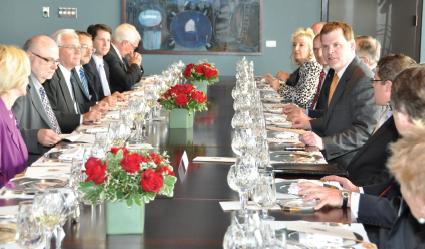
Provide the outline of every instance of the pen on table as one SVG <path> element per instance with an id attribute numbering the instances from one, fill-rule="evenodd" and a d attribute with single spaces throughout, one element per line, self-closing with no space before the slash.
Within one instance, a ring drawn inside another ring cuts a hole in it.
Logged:
<path id="1" fill-rule="evenodd" d="M 300 208 L 288 207 L 282 207 L 282 211 L 287 212 L 298 212 L 302 210 Z"/>

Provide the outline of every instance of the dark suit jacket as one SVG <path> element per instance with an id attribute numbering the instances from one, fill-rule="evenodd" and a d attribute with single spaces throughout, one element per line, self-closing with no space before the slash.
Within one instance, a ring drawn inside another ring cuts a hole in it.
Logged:
<path id="1" fill-rule="evenodd" d="M 324 80 L 321 88 L 320 91 L 319 97 L 316 104 L 315 109 L 309 109 L 308 112 L 308 116 L 312 118 L 319 118 L 323 115 L 324 111 L 328 106 L 328 97 L 331 83 L 335 72 L 333 69 L 329 69 L 329 70 Z"/>
<path id="2" fill-rule="evenodd" d="M 56 71 L 51 80 L 46 81 L 43 85 L 45 89 L 51 105 L 59 124 L 63 133 L 69 133 L 76 129 L 80 124 L 80 119 L 81 115 L 75 113 L 74 102 L 71 97 L 71 93 L 69 91 L 65 79 L 59 67 Z M 81 91 L 79 87 L 74 85 L 73 88 L 75 93 L 75 97 L 77 101 L 83 98 L 81 95 L 85 95 Z M 78 105 L 80 109 L 83 108 Z"/>
<path id="3" fill-rule="evenodd" d="M 105 97 L 103 90 L 100 76 L 97 69 L 96 64 L 93 58 L 90 58 L 92 59 L 88 63 L 83 66 L 85 70 L 88 81 L 93 91 L 92 97 L 93 99 L 92 100 L 98 101 Z M 106 77 L 109 84 L 109 68 L 108 63 L 104 62 L 104 66 Z"/>
<path id="4" fill-rule="evenodd" d="M 328 161 L 332 163 L 337 163 L 342 166 L 346 167 L 360 147 L 362 147 L 370 136 L 372 131 L 376 125 L 378 119 L 384 109 L 375 104 L 373 89 L 371 84 L 372 72 L 356 56 L 346 69 L 339 82 L 336 88 L 332 99 L 328 107 L 324 111 L 323 117 L 317 118 L 310 121 L 313 132 L 321 136 L 324 144 L 324 149 L 323 153 Z"/>
<path id="5" fill-rule="evenodd" d="M 364 146 L 359 150 L 347 167 L 348 173 L 348 177 L 356 186 L 363 186 L 381 182 L 389 179 L 390 175 L 386 167 L 386 162 L 390 155 L 389 144 L 397 140 L 399 136 L 397 129 L 396 129 L 393 117 L 390 117 L 368 140 Z"/>
<path id="6" fill-rule="evenodd" d="M 419 224 L 415 218 L 411 213 L 410 209 L 405 202 L 403 202 L 400 209 L 400 214 L 395 221 L 390 229 L 385 228 L 381 228 L 379 232 L 379 241 L 374 241 L 378 246 L 378 248 L 389 249 L 425 249 L 425 225 Z"/>
<path id="7" fill-rule="evenodd" d="M 18 98 L 14 105 L 13 104 L 12 110 L 16 118 L 19 125 L 20 131 L 25 142 L 27 146 L 29 153 L 35 154 L 39 155 L 45 153 L 48 149 L 45 148 L 38 142 L 37 135 L 39 129 L 52 129 L 47 114 L 44 109 L 36 88 L 30 77 L 29 83 L 27 87 L 27 95 Z"/>
<path id="8" fill-rule="evenodd" d="M 143 68 L 137 64 L 125 65 L 120 59 L 115 49 L 111 47 L 107 55 L 104 56 L 104 60 L 108 63 L 110 74 L 110 84 L 111 92 L 117 91 L 121 92 L 130 90 L 134 84 L 138 82 L 141 78 L 143 74 Z"/>
<path id="9" fill-rule="evenodd" d="M 400 186 L 393 177 L 385 182 L 377 184 L 367 186 L 363 187 L 365 193 L 360 195 L 360 198 L 358 214 L 358 221 L 365 224 L 380 227 L 390 228 L 393 224 L 397 217 L 397 214 L 400 206 L 401 198 Z"/>

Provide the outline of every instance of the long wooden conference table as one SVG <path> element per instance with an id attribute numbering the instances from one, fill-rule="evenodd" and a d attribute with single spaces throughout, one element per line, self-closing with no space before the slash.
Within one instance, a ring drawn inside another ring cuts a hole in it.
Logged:
<path id="1" fill-rule="evenodd" d="M 158 248 L 186 249 L 190 248 L 209 249 L 222 248 L 223 237 L 231 221 L 232 213 L 222 211 L 218 201 L 238 200 L 238 195 L 228 187 L 227 180 L 228 164 L 212 163 L 193 163 L 192 159 L 197 156 L 218 156 L 229 157 L 233 156 L 231 148 L 231 119 L 234 113 L 232 105 L 231 91 L 234 85 L 235 77 L 222 77 L 220 82 L 208 88 L 208 111 L 201 113 L 196 113 L 194 127 L 189 129 L 169 129 L 167 120 L 153 122 L 149 125 L 148 142 L 161 151 L 168 151 L 178 181 L 175 185 L 173 198 L 159 198 L 146 205 L 144 235 L 119 235 L 107 236 L 105 232 L 104 205 L 82 207 L 79 223 L 72 224 L 68 222 L 64 227 L 66 235 L 61 248 L 68 249 L 91 249 L 114 248 L 133 249 L 137 248 L 154 249 Z M 278 220 L 299 220 L 349 222 L 349 212 L 338 209 L 326 209 L 320 212 L 310 213 L 292 213 L 280 211 L 274 211 L 270 213 Z M 178 168 L 182 155 L 185 150 L 190 162 L 186 173 Z M 0 200 L 0 205 L 14 204 L 14 200 Z"/>

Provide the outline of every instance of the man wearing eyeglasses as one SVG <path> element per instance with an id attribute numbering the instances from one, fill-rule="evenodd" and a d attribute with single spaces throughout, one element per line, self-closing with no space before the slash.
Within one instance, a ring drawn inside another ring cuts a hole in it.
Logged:
<path id="1" fill-rule="evenodd" d="M 59 133 L 62 133 L 42 85 L 46 80 L 51 78 L 57 68 L 59 53 L 58 48 L 54 40 L 47 36 L 43 35 L 38 35 L 27 40 L 24 46 L 30 60 L 31 68 L 31 74 L 29 77 L 29 83 L 27 89 L 28 94 L 19 98 L 15 103 L 12 110 L 17 120 L 23 138 L 30 154 L 28 163 L 30 164 L 38 158 L 40 154 L 44 153 L 53 145 L 60 141 Z"/>
<path id="2" fill-rule="evenodd" d="M 135 51 L 141 39 L 140 34 L 134 26 L 130 24 L 125 23 L 118 26 L 115 30 L 112 39 L 111 48 L 108 53 L 104 58 L 104 59 L 108 64 L 110 72 L 110 82 L 111 92 L 117 91 L 121 92 L 130 90 L 134 84 L 141 80 L 143 73 L 143 68 L 141 65 L 142 57 L 139 53 Z"/>
<path id="3" fill-rule="evenodd" d="M 73 29 L 63 29 L 54 33 L 53 37 L 58 45 L 59 49 L 59 65 L 52 78 L 45 83 L 44 87 L 54 112 L 57 117 L 66 114 L 65 118 L 57 118 L 62 131 L 68 133 L 73 131 L 82 123 L 91 123 L 100 119 L 101 115 L 100 111 L 102 108 L 90 102 L 83 92 L 78 74 L 75 70 L 76 66 L 80 65 L 81 49 L 78 36 Z"/>

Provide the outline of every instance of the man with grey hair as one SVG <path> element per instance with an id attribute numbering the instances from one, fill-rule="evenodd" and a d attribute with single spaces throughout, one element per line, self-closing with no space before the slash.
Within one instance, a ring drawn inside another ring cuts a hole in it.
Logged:
<path id="1" fill-rule="evenodd" d="M 140 80 L 143 74 L 143 68 L 141 65 L 142 57 L 139 53 L 135 51 L 141 39 L 140 34 L 134 26 L 130 24 L 125 23 L 118 26 L 114 31 L 112 39 L 111 48 L 108 53 L 104 58 L 104 59 L 108 64 L 110 72 L 110 84 L 111 92 L 117 91 L 121 92 L 130 90 L 134 84 Z"/>
<path id="2" fill-rule="evenodd" d="M 42 85 L 46 80 L 51 78 L 57 68 L 59 53 L 58 47 L 53 39 L 44 35 L 37 35 L 27 40 L 23 48 L 27 52 L 31 66 L 31 74 L 29 77 L 29 83 L 27 87 L 27 95 L 18 98 L 12 108 L 12 110 L 18 122 L 21 133 L 29 152 L 29 159 L 28 163 L 30 164 L 48 150 L 62 138 L 58 135 L 61 131 L 58 122 L 52 110 L 52 108 Z"/>
<path id="3" fill-rule="evenodd" d="M 80 64 L 81 48 L 78 36 L 74 30 L 70 29 L 63 29 L 54 33 L 53 37 L 58 45 L 59 49 L 59 65 L 52 78 L 45 83 L 44 87 L 56 117 L 64 116 L 64 118 L 57 119 L 63 132 L 71 132 L 82 123 L 91 123 L 100 119 L 101 115 L 99 106 L 91 106 L 94 104 L 88 100 L 84 94 L 79 81 L 79 77 L 74 68 Z"/>
<path id="4" fill-rule="evenodd" d="M 356 44 L 356 55 L 373 71 L 374 71 L 380 58 L 381 50 L 381 46 L 380 42 L 376 39 L 374 37 L 370 36 L 362 35 L 364 36 L 358 36 L 355 38 Z"/>

